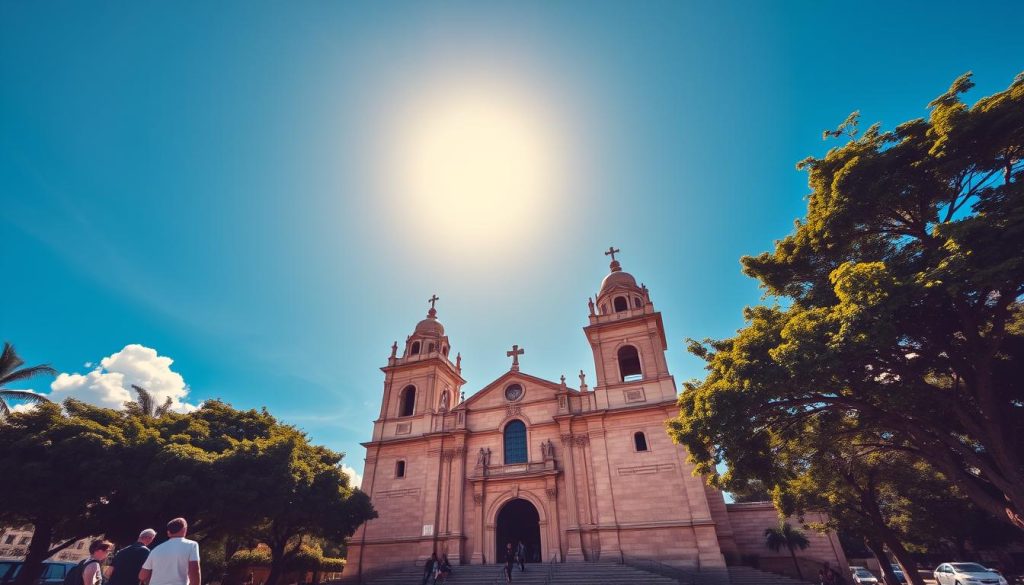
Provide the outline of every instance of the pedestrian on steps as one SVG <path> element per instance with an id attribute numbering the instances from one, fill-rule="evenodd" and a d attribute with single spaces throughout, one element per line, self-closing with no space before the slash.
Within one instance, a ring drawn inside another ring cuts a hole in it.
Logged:
<path id="1" fill-rule="evenodd" d="M 526 549 L 525 545 L 522 540 L 519 540 L 516 549 L 516 558 L 522 572 L 526 570 L 524 565 L 526 556 Z"/>
<path id="2" fill-rule="evenodd" d="M 506 543 L 504 571 L 507 585 L 512 582 L 512 571 L 515 561 L 515 552 L 511 542 Z"/>

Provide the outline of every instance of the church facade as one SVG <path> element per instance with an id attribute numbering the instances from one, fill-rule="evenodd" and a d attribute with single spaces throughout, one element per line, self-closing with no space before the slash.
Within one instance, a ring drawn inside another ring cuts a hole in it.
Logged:
<path id="1" fill-rule="evenodd" d="M 380 413 L 367 447 L 363 485 L 380 517 L 365 523 L 349 541 L 346 575 L 354 578 L 367 572 L 423 560 L 433 552 L 446 553 L 453 564 L 501 563 L 506 543 L 525 543 L 529 561 L 550 562 L 621 559 L 624 554 L 695 569 L 724 568 L 727 557 L 741 555 L 722 494 L 694 476 L 684 448 L 673 443 L 665 431 L 665 421 L 677 414 L 675 381 L 666 363 L 667 342 L 661 314 L 655 309 L 649 290 L 621 268 L 611 248 L 610 272 L 602 281 L 597 296 L 589 300 L 589 322 L 583 329 L 593 352 L 596 378 L 591 388 L 581 370 L 578 385 L 538 378 L 519 369 L 520 348 L 512 346 L 510 369 L 463 401 L 461 355 L 451 359 L 452 347 L 433 305 L 401 349 L 395 344 L 384 371 L 384 389 Z"/>

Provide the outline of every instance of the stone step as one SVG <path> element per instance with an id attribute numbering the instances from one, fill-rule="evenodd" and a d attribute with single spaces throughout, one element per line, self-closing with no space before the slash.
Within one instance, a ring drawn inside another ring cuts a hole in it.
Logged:
<path id="1" fill-rule="evenodd" d="M 556 563 L 552 564 L 528 564 L 525 571 L 520 571 L 517 567 L 512 573 L 512 583 L 518 585 L 592 585 L 598 583 L 605 585 L 677 585 L 677 580 L 658 575 L 625 565 L 612 563 Z M 502 565 L 465 565 L 453 567 L 453 572 L 446 583 L 452 585 L 501 585 L 505 583 Z M 365 585 L 418 585 L 422 583 L 422 570 L 414 567 L 400 569 L 367 580 Z"/>

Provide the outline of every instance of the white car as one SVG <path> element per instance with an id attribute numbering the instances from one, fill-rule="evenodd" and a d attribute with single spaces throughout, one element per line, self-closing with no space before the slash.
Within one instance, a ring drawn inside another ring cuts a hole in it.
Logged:
<path id="1" fill-rule="evenodd" d="M 851 567 L 852 579 L 855 585 L 878 585 L 878 579 L 869 571 L 865 568 L 861 567 Z"/>
<path id="2" fill-rule="evenodd" d="M 934 574 L 935 579 L 939 585 L 1007 585 L 1007 581 L 1002 575 L 976 563 L 954 563 L 942 563 L 935 569 Z"/>

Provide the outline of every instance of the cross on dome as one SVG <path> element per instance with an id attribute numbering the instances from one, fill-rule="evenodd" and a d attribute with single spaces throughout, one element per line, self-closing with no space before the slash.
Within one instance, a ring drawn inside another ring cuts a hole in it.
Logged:
<path id="1" fill-rule="evenodd" d="M 615 259 L 615 254 L 621 252 L 621 250 L 617 249 L 613 246 L 610 246 L 608 250 L 603 253 L 607 256 L 611 256 L 610 270 L 613 272 L 617 272 L 621 270 L 621 266 L 619 262 Z"/>
<path id="2" fill-rule="evenodd" d="M 431 298 L 427 301 L 430 303 L 431 307 L 428 313 L 428 317 L 432 318 L 436 318 L 436 313 L 435 302 L 440 299 L 436 294 L 432 294 Z"/>
<path id="3" fill-rule="evenodd" d="M 507 357 L 512 357 L 513 360 L 511 368 L 512 371 L 519 371 L 519 363 L 518 359 L 519 355 L 523 355 L 526 351 L 518 347 L 520 346 L 514 344 L 511 350 L 506 352 Z"/>

